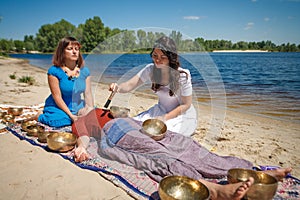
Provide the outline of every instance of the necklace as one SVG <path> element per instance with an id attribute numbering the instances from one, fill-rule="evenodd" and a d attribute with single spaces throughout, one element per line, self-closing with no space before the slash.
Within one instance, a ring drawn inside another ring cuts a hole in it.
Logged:
<path id="1" fill-rule="evenodd" d="M 69 68 L 65 66 L 63 68 L 64 71 L 68 77 L 68 80 L 74 80 L 79 77 L 80 73 L 80 68 L 76 65 L 74 69 L 72 70 Z"/>

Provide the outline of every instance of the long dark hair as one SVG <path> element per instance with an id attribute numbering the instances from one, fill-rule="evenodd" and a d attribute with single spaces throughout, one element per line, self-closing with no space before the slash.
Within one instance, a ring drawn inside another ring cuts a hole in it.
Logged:
<path id="1" fill-rule="evenodd" d="M 151 58 L 155 48 L 160 49 L 163 53 L 164 55 L 168 57 L 170 70 L 169 71 L 170 76 L 169 81 L 170 86 L 169 95 L 173 96 L 179 88 L 179 83 L 180 73 L 185 73 L 187 77 L 187 73 L 178 69 L 180 66 L 179 58 L 175 42 L 170 38 L 166 36 L 163 36 L 156 41 L 150 54 Z M 151 79 L 152 83 L 151 89 L 156 92 L 163 85 L 159 84 L 161 83 L 162 76 L 161 73 L 161 69 L 154 67 Z"/>
<path id="2" fill-rule="evenodd" d="M 64 51 L 65 49 L 70 43 L 74 45 L 78 45 L 79 49 L 81 47 L 80 43 L 73 37 L 63 37 L 59 42 L 52 59 L 52 63 L 56 66 L 62 67 L 65 65 L 64 56 Z M 79 56 L 77 62 L 78 67 L 80 68 L 84 65 L 84 61 L 81 53 L 79 51 Z"/>

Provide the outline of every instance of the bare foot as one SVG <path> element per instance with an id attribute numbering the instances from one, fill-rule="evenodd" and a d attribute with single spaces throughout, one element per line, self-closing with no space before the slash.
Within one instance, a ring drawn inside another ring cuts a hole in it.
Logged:
<path id="1" fill-rule="evenodd" d="M 199 180 L 208 187 L 210 191 L 211 195 L 210 199 L 215 200 L 239 200 L 243 198 L 249 189 L 252 184 L 254 183 L 254 180 L 251 176 L 248 181 L 244 182 L 240 182 L 232 184 L 222 185 L 217 184 L 203 180 Z"/>
<path id="2" fill-rule="evenodd" d="M 277 180 L 282 181 L 282 179 L 288 175 L 288 172 L 289 174 L 292 170 L 292 168 L 288 167 L 290 168 L 280 168 L 272 170 L 268 170 L 264 171 L 266 173 L 275 177 Z"/>

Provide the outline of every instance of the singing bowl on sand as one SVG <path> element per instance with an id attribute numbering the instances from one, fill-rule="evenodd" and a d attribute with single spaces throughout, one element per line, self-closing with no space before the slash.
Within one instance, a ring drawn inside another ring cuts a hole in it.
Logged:
<path id="1" fill-rule="evenodd" d="M 159 187 L 158 191 L 160 199 L 163 200 L 195 200 L 193 199 L 202 200 L 208 200 L 210 196 L 210 193 L 207 187 L 203 184 L 197 180 L 184 176 L 168 176 L 164 178 L 159 182 Z"/>
<path id="2" fill-rule="evenodd" d="M 2 120 L 5 122 L 14 123 L 15 116 L 11 114 L 7 114 L 3 116 Z"/>
<path id="3" fill-rule="evenodd" d="M 254 179 L 254 183 L 250 188 L 247 193 L 246 196 L 248 200 L 272 200 L 275 195 L 277 190 L 278 184 L 278 182 L 276 178 L 261 171 L 256 171 L 248 169 L 236 168 L 228 170 L 227 178 L 229 183 L 235 183 L 248 180 L 251 177 L 255 178 Z"/>
<path id="4" fill-rule="evenodd" d="M 159 140 L 163 139 L 166 133 L 167 129 L 167 128 L 166 124 L 162 121 L 158 119 L 147 119 L 149 120 L 145 120 L 142 125 L 142 132 L 150 137 L 155 140 Z"/>
<path id="5" fill-rule="evenodd" d="M 73 149 L 75 146 L 77 141 L 77 137 L 73 133 L 63 132 L 55 132 L 57 133 L 53 133 L 47 136 L 47 142 L 48 148 L 54 151 L 62 152 L 66 152 Z"/>
<path id="6" fill-rule="evenodd" d="M 0 119 L 4 118 L 5 115 L 7 115 L 7 112 L 1 111 L 0 112 Z"/>
<path id="7" fill-rule="evenodd" d="M 37 124 L 31 124 L 33 125 L 29 125 L 24 128 L 25 132 L 26 131 L 28 136 L 37 137 L 38 137 L 38 133 L 40 132 L 44 132 L 45 130 L 46 129 L 42 126 Z"/>
<path id="8" fill-rule="evenodd" d="M 7 112 L 9 112 L 7 113 L 13 115 L 14 116 L 18 116 L 22 114 L 23 112 L 23 108 L 14 107 L 10 107 L 10 109 L 9 107 Z"/>
<path id="9" fill-rule="evenodd" d="M 130 109 L 125 107 L 113 106 L 111 106 L 110 109 L 110 111 L 114 118 L 125 118 L 129 116 Z"/>
<path id="10" fill-rule="evenodd" d="M 56 133 L 57 132 L 51 131 L 40 131 L 42 132 L 38 132 L 38 141 L 42 143 L 47 143 L 47 137 L 48 135 Z"/>

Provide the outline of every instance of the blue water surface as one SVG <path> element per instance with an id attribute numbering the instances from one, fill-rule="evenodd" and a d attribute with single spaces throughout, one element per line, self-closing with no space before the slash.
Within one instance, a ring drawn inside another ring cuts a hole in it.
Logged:
<path id="1" fill-rule="evenodd" d="M 300 124 L 300 53 L 284 53 L 262 52 L 256 53 L 252 52 L 248 53 L 229 53 L 222 52 L 218 53 L 182 53 L 180 59 L 182 68 L 187 68 L 191 71 L 194 93 L 199 103 L 211 104 L 212 99 L 225 99 L 227 108 L 231 109 L 274 117 L 280 119 L 294 121 Z M 128 79 L 136 73 L 147 64 L 151 62 L 150 54 L 95 54 L 93 55 L 84 55 L 86 64 L 92 72 L 94 81 L 105 82 L 103 83 L 120 82 Z M 31 64 L 41 68 L 48 69 L 51 65 L 52 54 L 11 54 L 10 56 L 16 58 L 28 59 Z"/>

